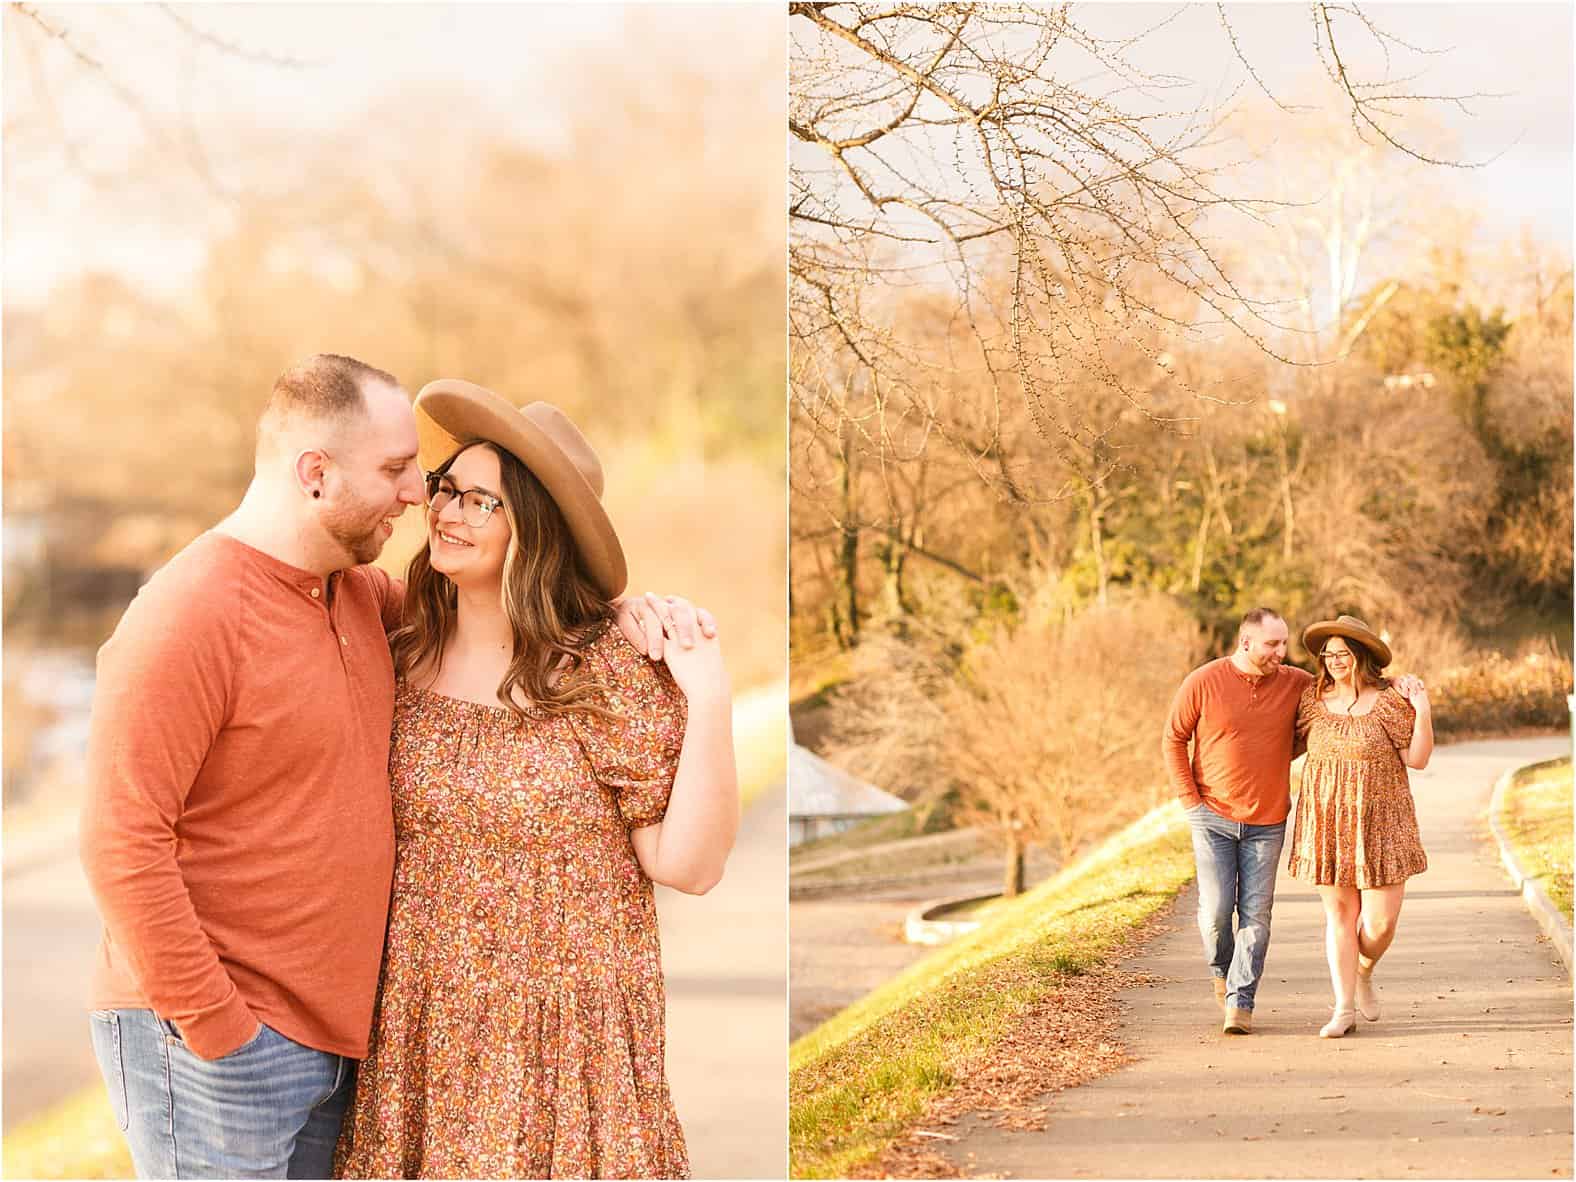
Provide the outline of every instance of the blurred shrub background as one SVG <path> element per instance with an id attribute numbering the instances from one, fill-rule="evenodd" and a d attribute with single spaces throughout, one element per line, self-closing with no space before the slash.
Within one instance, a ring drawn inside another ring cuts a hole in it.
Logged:
<path id="1" fill-rule="evenodd" d="M 436 7 L 96 7 L 10 6 L 5 13 L 5 310 L 4 315 L 5 805 L 20 805 L 51 756 L 76 747 L 91 654 L 149 572 L 232 508 L 250 476 L 254 422 L 277 372 L 311 351 L 345 352 L 393 372 L 411 392 L 437 376 L 465 376 L 521 403 L 541 397 L 564 406 L 601 451 L 608 474 L 608 501 L 630 555 L 632 589 L 683 592 L 716 612 L 739 689 L 780 680 L 784 662 L 784 234 L 781 212 L 782 45 L 775 13 L 699 8 Z M 399 571 L 420 540 L 417 514 L 410 512 L 382 562 Z"/>

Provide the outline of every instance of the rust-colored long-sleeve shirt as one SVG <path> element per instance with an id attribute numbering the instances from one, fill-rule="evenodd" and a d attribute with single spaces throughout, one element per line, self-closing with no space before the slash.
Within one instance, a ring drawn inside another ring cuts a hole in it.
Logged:
<path id="1" fill-rule="evenodd" d="M 1272 674 L 1256 678 L 1240 672 L 1227 657 L 1210 662 L 1189 674 L 1174 697 L 1161 740 L 1169 781 L 1185 808 L 1203 802 L 1229 820 L 1247 824 L 1275 824 L 1286 819 L 1290 806 L 1289 767 L 1293 754 L 1296 712 L 1299 698 L 1312 678 L 1306 671 L 1283 664 Z M 1194 742 L 1191 759 L 1187 748 L 1190 738 Z"/>
<path id="2" fill-rule="evenodd" d="M 178 554 L 144 586 L 99 654 L 80 851 L 105 927 L 90 993 L 93 1008 L 148 1008 L 175 1023 L 193 1053 L 211 1060 L 242 1046 L 261 1021 L 303 1045 L 360 1059 L 366 1053 L 392 879 L 393 837 L 387 766 L 395 680 L 384 628 L 398 621 L 402 588 L 376 567 L 357 567 L 320 579 L 220 533 L 209 532 Z"/>

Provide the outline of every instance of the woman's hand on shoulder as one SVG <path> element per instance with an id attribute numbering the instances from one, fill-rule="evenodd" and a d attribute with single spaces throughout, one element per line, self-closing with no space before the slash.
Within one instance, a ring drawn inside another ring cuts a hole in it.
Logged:
<path id="1" fill-rule="evenodd" d="M 698 639 L 714 639 L 718 633 L 716 623 L 711 613 L 703 608 L 694 607 L 680 619 L 675 617 L 672 604 L 689 602 L 677 596 L 663 597 L 647 592 L 640 595 L 615 600 L 615 621 L 631 646 L 655 661 L 665 660 L 672 648 L 694 645 Z M 668 631 L 670 623 L 677 631 Z"/>
<path id="2" fill-rule="evenodd" d="M 664 660 L 671 674 L 693 709 L 698 705 L 709 702 L 727 707 L 731 697 L 730 683 L 713 620 L 708 634 L 697 608 L 683 597 L 669 596 L 662 601 L 662 622 L 667 641 Z"/>
<path id="3" fill-rule="evenodd" d="M 1403 675 L 1392 682 L 1390 687 L 1416 710 L 1421 710 L 1429 707 L 1430 703 L 1425 685 L 1421 678 L 1414 675 Z"/>

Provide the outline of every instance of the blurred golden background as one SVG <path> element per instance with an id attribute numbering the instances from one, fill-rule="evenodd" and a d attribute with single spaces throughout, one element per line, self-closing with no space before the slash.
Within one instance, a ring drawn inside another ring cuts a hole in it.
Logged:
<path id="1" fill-rule="evenodd" d="M 9 4 L 4 11 L 4 531 L 5 1116 L 7 1173 L 16 1172 L 15 1130 L 96 1081 L 75 969 L 98 930 L 75 877 L 74 818 L 95 651 L 147 574 L 234 507 L 251 474 L 254 423 L 277 373 L 313 351 L 342 352 L 394 373 L 411 393 L 435 377 L 466 377 L 521 403 L 541 397 L 565 407 L 603 455 L 610 510 L 630 555 L 631 591 L 681 592 L 715 612 L 738 696 L 741 781 L 768 807 L 782 769 L 785 663 L 783 40 L 777 11 L 679 6 L 85 6 Z M 758 974 L 751 1018 L 771 1027 L 757 1068 L 782 1095 L 781 933 L 767 925 L 752 968 L 730 961 L 731 975 Z M 670 1066 L 698 1172 L 749 1173 L 749 1157 L 708 1155 L 706 1100 L 680 1088 L 682 1031 L 676 1031 Z M 421 540 L 413 511 L 380 561 L 397 574 Z M 664 912 L 670 971 L 701 981 L 717 966 L 677 950 Z M 765 874 L 781 907 L 781 861 L 751 870 L 741 847 L 729 881 Z M 781 1101 L 772 1128 L 758 1132 L 781 1172 Z M 85 1118 L 72 1111 L 61 1144 L 82 1145 Z M 712 925 L 725 928 L 729 901 L 708 898 Z"/>

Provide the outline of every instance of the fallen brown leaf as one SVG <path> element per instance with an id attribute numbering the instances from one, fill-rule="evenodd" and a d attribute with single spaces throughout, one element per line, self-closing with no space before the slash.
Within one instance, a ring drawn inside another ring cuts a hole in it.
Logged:
<path id="1" fill-rule="evenodd" d="M 986 1116 L 993 1127 L 1037 1133 L 1047 1126 L 1048 1108 L 1037 1102 L 1106 1074 L 1131 1060 L 1117 1033 L 1126 1008 L 1117 995 L 1155 980 L 1155 974 L 1133 972 L 1122 967 L 1163 930 L 1152 922 L 1134 934 L 1113 964 L 1084 973 L 1049 994 L 1015 1022 L 1004 1037 L 985 1052 L 950 1066 L 956 1082 L 949 1090 L 932 1098 L 912 1131 L 850 1175 L 859 1178 L 958 1178 L 969 1176 L 932 1148 L 936 1139 L 916 1136 L 919 1127 L 955 1123 L 963 1114 L 976 1113 Z"/>

